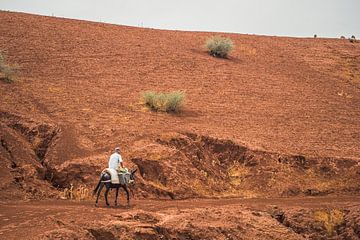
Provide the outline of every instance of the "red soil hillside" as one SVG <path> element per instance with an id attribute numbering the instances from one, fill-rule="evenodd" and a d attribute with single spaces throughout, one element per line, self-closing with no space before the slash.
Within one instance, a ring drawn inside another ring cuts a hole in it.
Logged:
<path id="1" fill-rule="evenodd" d="M 138 191 L 144 196 L 165 194 L 173 197 L 226 195 L 247 196 L 261 196 L 301 194 L 355 193 L 359 192 L 360 125 L 360 44 L 338 39 L 308 39 L 256 36 L 236 34 L 220 34 L 233 40 L 235 48 L 228 59 L 220 59 L 209 56 L 203 46 L 206 39 L 216 33 L 165 31 L 7 12 L 0 12 L 0 49 L 7 58 L 9 63 L 17 64 L 20 69 L 15 83 L 0 83 L 1 174 L 1 189 L 11 186 L 37 195 L 24 181 L 28 173 L 37 181 L 48 179 L 43 191 L 51 185 L 64 187 L 71 183 L 93 184 L 102 168 L 106 166 L 108 156 L 115 146 L 120 145 L 127 165 L 140 168 L 140 183 Z M 181 90 L 186 91 L 186 103 L 181 114 L 150 113 L 140 102 L 140 93 L 146 90 L 166 91 Z M 9 171 L 15 180 L 7 179 Z M 16 193 L 8 190 L 8 197 Z M 196 176 L 195 181 L 188 176 Z M 218 183 L 225 184 L 219 188 Z"/>

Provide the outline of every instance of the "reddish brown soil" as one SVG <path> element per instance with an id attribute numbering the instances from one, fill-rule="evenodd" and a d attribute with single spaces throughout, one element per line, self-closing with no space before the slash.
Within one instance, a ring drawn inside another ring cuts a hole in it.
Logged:
<path id="1" fill-rule="evenodd" d="M 10 111 L 37 117 L 43 114 L 59 125 L 69 126 L 63 134 L 75 135 L 78 141 L 78 150 L 73 157 L 97 150 L 111 150 L 110 146 L 121 143 L 124 147 L 142 137 L 168 131 L 186 131 L 243 142 L 249 146 L 277 152 L 344 157 L 359 157 L 359 121 L 360 46 L 343 40 L 329 39 L 304 39 L 254 36 L 234 34 L 226 34 L 235 41 L 236 48 L 228 60 L 212 58 L 203 49 L 204 40 L 214 33 L 202 33 L 153 30 L 30 15 L 1 12 L 1 33 L 0 46 L 10 61 L 19 65 L 21 69 L 18 84 L 1 86 L 2 104 L 3 111 Z M 181 116 L 144 112 L 138 104 L 140 92 L 148 89 L 162 91 L 185 90 L 187 94 L 187 104 Z M 64 161 L 72 157 L 64 153 Z"/>
<path id="2" fill-rule="evenodd" d="M 99 173 L 107 164 L 108 157 L 114 147 L 120 144 L 127 167 L 139 169 L 134 191 L 139 198 L 169 198 L 174 199 L 204 197 L 222 198 L 227 197 L 257 198 L 296 197 L 296 203 L 306 201 L 306 196 L 332 195 L 332 208 L 343 207 L 340 198 L 345 195 L 357 196 L 360 190 L 360 44 L 338 39 L 309 39 L 223 34 L 233 40 L 236 47 L 228 59 L 220 59 L 209 56 L 203 46 L 205 39 L 215 33 L 163 31 L 0 11 L 0 48 L 10 64 L 18 65 L 19 70 L 14 83 L 0 82 L 0 199 L 8 201 L 59 197 L 59 191 L 73 184 L 91 190 L 98 179 Z M 123 210 L 129 214 L 146 214 L 145 220 L 134 223 L 125 219 L 126 230 L 104 223 L 112 217 L 109 213 L 101 223 L 112 230 L 87 230 L 96 226 L 89 219 L 98 219 L 104 209 L 94 210 L 83 203 L 77 212 L 75 205 L 59 203 L 69 210 L 60 214 L 65 223 L 57 223 L 56 208 L 53 203 L 33 204 L 13 203 L 13 210 L 23 208 L 33 212 L 47 205 L 51 213 L 41 212 L 45 221 L 52 215 L 53 225 L 41 225 L 34 230 L 33 237 L 40 232 L 51 237 L 73 235 L 84 238 L 103 234 L 113 236 L 123 233 L 131 239 L 137 236 L 130 224 L 140 228 L 139 238 L 175 237 L 185 239 L 190 227 L 190 238 L 247 239 L 282 239 L 287 234 L 294 239 L 301 239 L 298 233 L 313 239 L 324 235 L 324 228 L 313 224 L 313 206 L 306 207 L 285 205 L 285 215 L 279 208 L 269 212 L 262 206 L 257 214 L 240 205 L 235 208 L 238 218 L 232 220 L 232 205 L 226 203 L 217 216 L 215 205 L 223 204 L 224 200 L 210 203 L 208 209 L 198 209 L 193 201 L 187 202 L 183 213 L 161 208 L 159 213 L 148 212 L 154 208 Z M 181 90 L 186 91 L 186 103 L 179 114 L 149 112 L 140 101 L 140 93 L 146 90 L 166 91 Z M 346 205 L 344 221 L 330 234 L 335 237 L 350 237 L 358 235 L 358 208 L 351 205 L 359 200 L 351 196 Z M 89 211 L 85 218 L 72 220 L 79 224 L 86 224 L 85 228 L 72 228 L 71 217 Z M 194 216 L 190 226 L 179 224 L 190 216 Z M 163 205 L 173 208 L 172 202 L 155 203 L 155 209 Z M 61 227 L 60 232 L 46 232 L 55 224 Z M 150 219 L 156 219 L 148 227 L 138 227 Z M 322 202 L 321 198 L 311 198 L 315 205 Z M 203 223 L 195 220 L 210 215 Z M 174 216 L 174 221 L 167 222 L 167 215 Z M 308 217 L 296 218 L 299 211 Z M 233 222 L 247 222 L 239 227 Z M 147 205 L 145 200 L 136 205 Z M 275 234 L 269 229 L 278 229 Z M 154 227 L 160 221 L 160 228 Z M 204 228 L 207 235 L 201 235 Z"/>
<path id="3" fill-rule="evenodd" d="M 4 203 L 0 205 L 1 212 L 0 219 L 0 236 L 4 239 L 16 239 L 20 238 L 31 239 L 286 239 L 358 239 L 360 232 L 360 221 L 359 214 L 360 198 L 354 197 L 350 198 L 316 198 L 315 202 L 313 198 L 273 199 L 238 199 L 167 201 L 137 200 L 129 207 L 121 206 L 109 208 L 101 207 L 96 209 L 91 202 L 71 202 L 67 201 L 23 203 Z M 333 231 L 327 231 L 325 225 L 330 223 L 315 218 L 317 212 L 326 213 L 335 209 L 343 213 L 341 223 L 334 226 Z"/>

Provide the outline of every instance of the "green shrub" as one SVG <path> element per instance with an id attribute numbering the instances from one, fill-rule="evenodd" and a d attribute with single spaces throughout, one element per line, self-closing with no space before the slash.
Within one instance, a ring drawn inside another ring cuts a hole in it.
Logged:
<path id="1" fill-rule="evenodd" d="M 177 91 L 166 93 L 157 92 L 151 91 L 147 91 L 142 93 L 142 99 L 145 105 L 151 109 L 152 110 L 156 111 L 173 112 L 178 112 L 182 104 L 185 97 L 185 93 L 181 91 Z"/>
<path id="2" fill-rule="evenodd" d="M 209 38 L 208 38 L 205 45 L 210 55 L 217 57 L 226 58 L 230 52 L 231 52 L 234 47 L 234 45 L 231 39 L 222 37 L 220 36 L 214 36 Z"/>
<path id="3" fill-rule="evenodd" d="M 0 51 L 0 80 L 2 80 L 8 83 L 10 83 L 14 81 L 14 76 L 16 72 L 14 68 L 7 64 L 4 57 Z"/>

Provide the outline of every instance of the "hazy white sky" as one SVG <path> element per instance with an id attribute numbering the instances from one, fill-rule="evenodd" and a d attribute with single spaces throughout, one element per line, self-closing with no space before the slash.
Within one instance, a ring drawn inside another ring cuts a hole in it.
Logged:
<path id="1" fill-rule="evenodd" d="M 343 35 L 347 37 L 354 35 L 360 38 L 360 0 L 175 0 L 65 0 L 58 1 L 52 0 L 0 0 L 0 9 L 45 15 L 105 22 L 134 26 L 139 26 L 163 29 L 190 30 L 201 31 L 231 32 L 266 35 L 311 37 L 315 34 L 321 37 L 339 37 Z"/>

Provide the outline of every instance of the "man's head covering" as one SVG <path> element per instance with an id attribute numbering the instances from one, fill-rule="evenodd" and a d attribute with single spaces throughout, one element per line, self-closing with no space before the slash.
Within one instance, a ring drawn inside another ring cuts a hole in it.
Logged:
<path id="1" fill-rule="evenodd" d="M 116 147 L 115 150 L 116 151 L 120 151 L 120 147 Z"/>

